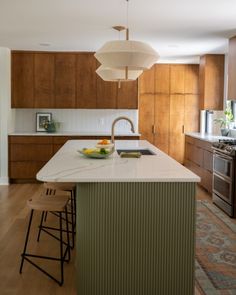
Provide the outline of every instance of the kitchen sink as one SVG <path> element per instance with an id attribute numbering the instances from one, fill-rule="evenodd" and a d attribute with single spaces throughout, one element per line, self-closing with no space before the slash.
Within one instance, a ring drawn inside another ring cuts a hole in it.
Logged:
<path id="1" fill-rule="evenodd" d="M 148 149 L 117 149 L 117 153 L 120 155 L 121 152 L 126 152 L 124 153 L 128 152 L 126 153 L 132 152 L 136 152 L 134 153 L 138 152 L 142 154 L 143 155 L 155 155 L 155 153 Z"/>

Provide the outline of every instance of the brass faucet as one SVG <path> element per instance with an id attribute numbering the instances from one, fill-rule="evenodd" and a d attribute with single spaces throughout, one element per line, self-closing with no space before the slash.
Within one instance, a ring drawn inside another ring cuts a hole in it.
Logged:
<path id="1" fill-rule="evenodd" d="M 114 139 L 114 133 L 115 125 L 118 121 L 122 120 L 126 120 L 130 123 L 131 127 L 131 131 L 134 133 L 135 133 L 134 126 L 133 122 L 129 118 L 124 116 L 121 116 L 117 118 L 113 121 L 111 131 L 111 141 L 113 144 L 115 140 Z"/>

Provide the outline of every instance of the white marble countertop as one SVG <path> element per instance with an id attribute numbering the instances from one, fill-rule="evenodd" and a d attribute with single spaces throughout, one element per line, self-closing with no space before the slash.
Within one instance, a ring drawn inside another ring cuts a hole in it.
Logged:
<path id="1" fill-rule="evenodd" d="M 55 182 L 199 182 L 200 178 L 186 168 L 164 153 L 146 141 L 142 140 L 116 140 L 116 149 L 137 149 L 148 148 L 156 154 L 154 155 L 141 156 L 141 158 L 120 158 L 116 151 L 107 159 L 92 159 L 86 158 L 77 152 L 78 149 L 94 147 L 97 142 L 96 140 L 69 140 L 37 174 L 37 179 L 42 181 Z"/>
<path id="2" fill-rule="evenodd" d="M 8 134 L 8 135 L 13 136 L 111 136 L 111 132 L 102 131 L 100 132 L 93 132 L 91 131 L 87 132 L 83 132 L 77 131 L 79 132 L 57 132 L 53 133 L 43 132 L 13 132 Z M 134 133 L 130 132 L 124 133 L 115 132 L 115 136 L 128 136 L 132 137 L 135 136 L 139 136 L 142 134 L 138 133 Z"/>
<path id="3" fill-rule="evenodd" d="M 186 132 L 185 135 L 189 136 L 202 140 L 209 142 L 216 142 L 220 140 L 221 139 L 234 139 L 236 138 L 225 136 L 220 136 L 208 134 L 206 133 L 204 134 L 196 132 Z"/>

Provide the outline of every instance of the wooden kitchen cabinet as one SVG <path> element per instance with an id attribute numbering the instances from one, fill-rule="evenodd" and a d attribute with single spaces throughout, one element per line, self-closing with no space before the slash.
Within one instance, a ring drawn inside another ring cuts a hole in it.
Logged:
<path id="1" fill-rule="evenodd" d="M 185 65 L 185 67 L 184 72 L 185 70 L 184 77 L 184 92 L 185 94 L 189 94 L 198 95 L 199 93 L 199 65 L 197 64 L 188 64 L 190 65 Z"/>
<path id="2" fill-rule="evenodd" d="M 155 64 L 152 68 L 143 72 L 139 79 L 139 93 L 142 94 L 169 94 L 170 90 L 170 65 L 168 64 Z"/>
<path id="3" fill-rule="evenodd" d="M 155 67 L 155 94 L 169 94 L 170 92 L 170 65 L 168 64 L 156 64 Z"/>
<path id="4" fill-rule="evenodd" d="M 185 65 L 182 65 L 177 64 L 173 65 L 170 65 L 170 93 L 173 94 L 184 94 L 185 92 Z"/>
<path id="5" fill-rule="evenodd" d="M 61 108 L 102 109 L 138 109 L 138 81 L 122 83 L 121 88 L 118 88 L 118 83 L 103 81 L 95 72 L 99 65 L 94 56 L 94 52 L 42 52 L 12 51 L 12 107 L 17 108 Z"/>
<path id="6" fill-rule="evenodd" d="M 200 109 L 205 110 L 223 110 L 224 104 L 224 68 L 225 56 L 221 54 L 208 54 L 201 57 L 200 60 L 199 81 L 200 93 Z"/>
<path id="7" fill-rule="evenodd" d="M 198 95 L 190 94 L 185 94 L 184 97 L 184 106 L 185 104 L 184 111 L 184 132 L 198 132 L 199 128 L 199 118 L 200 114 L 199 105 L 199 97 Z"/>
<path id="8" fill-rule="evenodd" d="M 139 78 L 139 86 L 140 94 L 154 94 L 155 92 L 155 64 L 151 69 L 143 71 L 143 72 Z"/>
<path id="9" fill-rule="evenodd" d="M 74 54 L 60 53 L 56 53 L 55 56 L 55 97 L 54 108 L 75 108 L 76 104 L 76 55 Z"/>
<path id="10" fill-rule="evenodd" d="M 168 154 L 169 152 L 170 128 L 170 96 L 167 94 L 156 94 L 155 97 L 155 102 L 154 106 L 155 114 L 154 127 L 155 125 L 154 134 L 154 142 L 155 146 L 156 146 L 163 151 Z"/>
<path id="11" fill-rule="evenodd" d="M 12 108 L 33 108 L 34 106 L 34 53 L 26 53 L 22 52 L 17 54 L 12 54 L 11 61 L 11 93 L 12 97 L 11 104 Z"/>
<path id="12" fill-rule="evenodd" d="M 211 193 L 212 193 L 212 189 L 213 159 L 213 153 L 211 148 L 212 144 L 212 143 L 197 139 L 193 137 L 189 136 L 185 136 L 185 154 L 184 165 L 196 174 L 201 178 L 201 182 L 200 183 L 205 189 Z"/>
<path id="13" fill-rule="evenodd" d="M 235 36 L 229 39 L 229 45 L 228 64 L 228 95 L 227 99 L 232 100 L 236 100 L 236 82 L 235 84 L 236 78 L 236 36 Z"/>
<path id="14" fill-rule="evenodd" d="M 34 104 L 35 108 L 52 108 L 55 106 L 54 103 L 54 93 L 55 87 L 54 89 L 55 83 L 54 84 L 55 76 L 55 57 L 53 53 L 35 53 L 34 56 Z"/>
<path id="15" fill-rule="evenodd" d="M 79 108 L 89 109 L 93 108 L 96 109 L 97 107 L 97 77 L 98 77 L 95 71 L 98 67 L 98 65 L 97 61 L 94 56 L 94 52 L 90 53 L 86 52 L 85 53 L 81 53 L 77 54 L 76 58 L 77 60 L 77 71 L 76 75 L 77 89 L 76 107 Z"/>
<path id="16" fill-rule="evenodd" d="M 118 92 L 117 82 L 108 82 L 104 81 L 99 77 L 97 77 L 97 108 L 100 109 L 116 109 L 117 107 L 117 90 Z"/>
<path id="17" fill-rule="evenodd" d="M 52 136 L 48 135 L 44 136 L 16 136 L 12 135 L 8 137 L 9 157 L 9 176 L 10 182 L 21 182 L 27 183 L 36 181 L 36 175 L 38 172 L 50 159 L 68 140 L 74 140 L 78 139 L 89 140 L 89 139 L 98 140 L 102 138 L 106 139 L 110 139 L 110 136 L 93 136 L 89 135 L 77 136 Z M 130 136 L 115 136 L 115 139 L 128 140 L 139 140 L 139 136 Z"/>
<path id="18" fill-rule="evenodd" d="M 125 82 L 121 83 L 120 87 L 120 89 L 117 84 L 117 88 L 118 87 L 117 92 L 117 108 L 120 109 L 137 109 L 138 107 L 138 98 L 137 100 L 138 94 L 138 81 L 136 80 L 134 81 Z"/>
<path id="19" fill-rule="evenodd" d="M 23 180 L 35 180 L 37 172 L 40 170 L 53 155 L 52 137 L 34 136 L 9 136 L 9 178 L 12 180 L 18 179 L 22 181 Z"/>
<path id="20" fill-rule="evenodd" d="M 182 163 L 184 162 L 184 124 L 185 104 L 184 95 L 178 94 L 174 94 L 176 95 L 170 95 L 170 116 L 169 137 L 169 155 L 179 162 Z"/>
<path id="21" fill-rule="evenodd" d="M 187 65 L 183 65 L 155 64 L 154 87 L 155 94 L 150 94 L 153 90 L 151 84 L 144 85 L 144 80 L 139 85 L 140 93 L 146 92 L 146 94 L 141 94 L 139 98 L 139 129 L 143 139 L 147 140 L 154 144 L 163 151 L 168 154 L 181 163 L 184 163 L 184 152 L 185 148 L 184 141 L 184 132 L 197 132 L 199 129 L 199 95 L 198 78 L 199 66 L 191 64 Z M 148 92 L 148 87 L 152 88 Z M 170 90 L 175 93 L 170 94 Z"/>
<path id="22" fill-rule="evenodd" d="M 154 136 L 155 116 L 155 95 L 153 94 L 141 94 L 139 98 L 139 131 L 141 134 L 141 139 L 144 139 L 148 141 L 153 144 L 154 144 Z"/>

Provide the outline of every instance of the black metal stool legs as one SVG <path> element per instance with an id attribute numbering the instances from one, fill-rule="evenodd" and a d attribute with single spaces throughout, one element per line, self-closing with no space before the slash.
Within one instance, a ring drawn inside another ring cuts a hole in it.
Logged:
<path id="1" fill-rule="evenodd" d="M 21 254 L 22 258 L 21 262 L 20 271 L 18 272 L 22 273 L 23 266 L 25 257 L 26 250 L 28 242 L 30 230 L 33 216 L 34 210 L 31 210 L 31 212 L 29 222 L 26 236 L 25 243 L 22 255 Z"/>
<path id="2" fill-rule="evenodd" d="M 51 257 L 39 255 L 36 255 L 27 253 L 27 248 L 30 232 L 32 221 L 34 211 L 32 208 L 31 212 L 27 231 L 26 238 L 22 255 L 21 254 L 22 258 L 19 272 L 22 273 L 23 266 L 24 262 L 24 260 L 26 260 L 38 269 L 56 282 L 61 286 L 63 284 L 64 280 L 64 263 L 65 261 L 69 262 L 70 258 L 70 246 L 69 227 L 68 214 L 66 206 L 63 212 L 57 212 L 59 216 L 59 229 L 55 228 L 49 228 L 52 230 L 59 230 L 60 234 L 59 233 L 59 238 L 48 232 L 44 230 L 47 233 L 51 236 L 59 240 L 60 246 L 60 256 L 59 258 L 55 257 Z M 60 263 L 60 281 L 56 278 L 39 266 L 34 262 L 30 260 L 30 257 L 37 258 L 52 260 L 61 262 Z M 38 235 L 38 241 L 40 237 L 40 232 L 45 228 L 42 224 L 45 216 L 46 211 L 43 211 L 41 215 L 41 221 L 39 230 Z M 63 229 L 63 219 L 62 214 L 65 213 L 66 226 L 66 230 Z M 64 241 L 63 240 L 63 232 L 66 232 L 66 242 Z M 65 245 L 65 251 L 63 245 Z M 67 254 L 68 258 L 66 259 Z"/>

